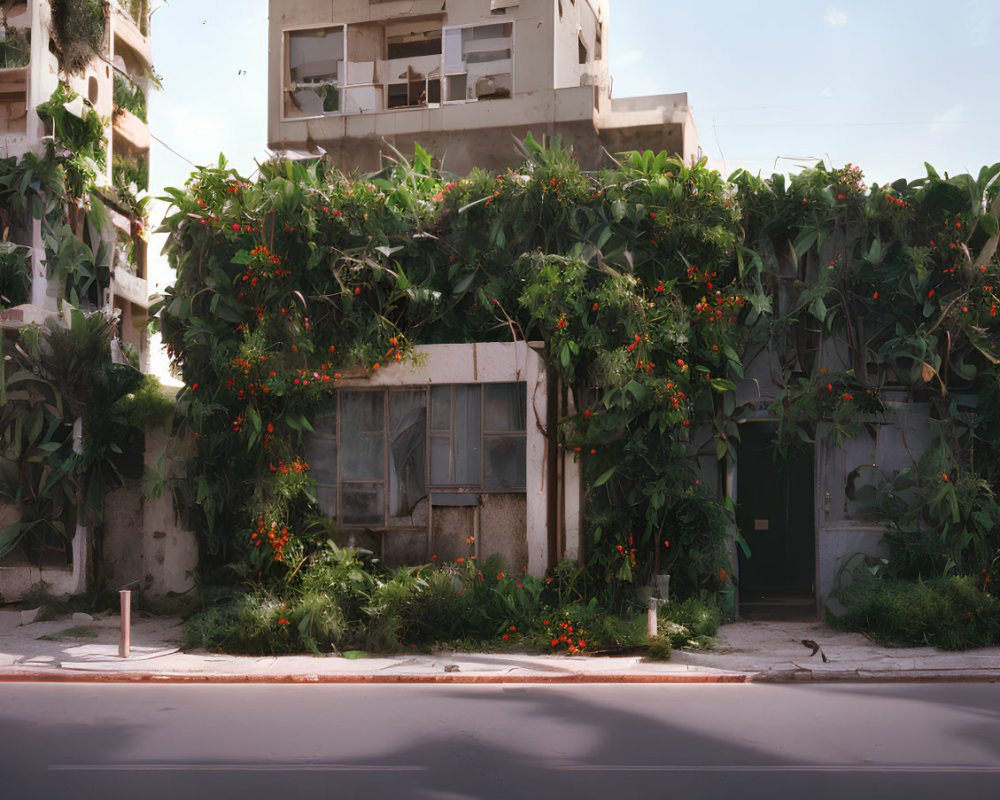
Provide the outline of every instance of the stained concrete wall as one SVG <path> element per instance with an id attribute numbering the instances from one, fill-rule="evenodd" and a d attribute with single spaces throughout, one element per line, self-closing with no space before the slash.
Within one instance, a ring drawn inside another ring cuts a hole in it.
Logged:
<path id="1" fill-rule="evenodd" d="M 104 567 L 107 584 L 113 588 L 135 583 L 135 589 L 147 594 L 157 596 L 186 591 L 194 586 L 193 572 L 198 562 L 198 547 L 194 533 L 185 529 L 179 519 L 168 491 L 158 497 L 144 492 L 139 486 L 117 489 L 106 498 L 104 544 Z M 151 430 L 146 432 L 146 449 L 144 461 L 147 470 L 170 468 L 171 462 L 183 455 L 184 442 L 172 439 L 162 430 Z"/>
<path id="2" fill-rule="evenodd" d="M 853 481 L 855 488 L 872 483 L 872 472 L 876 470 L 885 478 L 890 479 L 915 463 L 935 439 L 929 423 L 930 404 L 904 402 L 905 392 L 889 392 L 883 396 L 888 412 L 885 420 L 872 426 L 874 435 L 866 430 L 839 445 L 829 440 L 829 424 L 818 425 L 816 459 L 816 557 L 817 611 L 822 616 L 828 608 L 835 613 L 842 613 L 844 607 L 830 595 L 840 578 L 846 578 L 852 566 L 849 561 L 863 555 L 884 559 L 889 553 L 882 541 L 883 527 L 872 523 L 863 516 L 861 504 L 849 496 L 848 482 Z"/>

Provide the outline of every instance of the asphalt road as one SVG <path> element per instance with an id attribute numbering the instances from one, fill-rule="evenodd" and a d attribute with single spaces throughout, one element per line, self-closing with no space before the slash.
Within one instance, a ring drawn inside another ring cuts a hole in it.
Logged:
<path id="1" fill-rule="evenodd" d="M 1000 686 L 993 684 L 830 684 L 480 686 L 0 684 L 0 796 L 1 800 L 112 798 L 223 798 L 285 800 L 304 798 L 627 798 L 643 796 L 701 798 L 883 798 L 1000 797 Z"/>

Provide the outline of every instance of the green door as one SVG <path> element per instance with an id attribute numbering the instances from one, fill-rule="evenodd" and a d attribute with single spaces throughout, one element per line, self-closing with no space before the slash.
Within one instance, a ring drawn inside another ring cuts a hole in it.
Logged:
<path id="1" fill-rule="evenodd" d="M 737 453 L 737 524 L 750 549 L 749 559 L 740 554 L 739 593 L 742 615 L 754 616 L 754 610 L 763 610 L 770 618 L 797 617 L 814 613 L 815 593 L 814 468 L 812 448 L 781 457 L 772 446 L 777 426 L 769 422 L 749 422 L 741 425 L 741 440 Z"/>

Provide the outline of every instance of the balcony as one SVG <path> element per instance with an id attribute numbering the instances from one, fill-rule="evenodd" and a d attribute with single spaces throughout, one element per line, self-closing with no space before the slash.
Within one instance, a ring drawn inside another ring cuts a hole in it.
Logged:
<path id="1" fill-rule="evenodd" d="M 114 274 L 114 295 L 128 301 L 144 309 L 149 309 L 148 285 L 145 279 L 135 276 L 123 269 L 116 268 Z"/>
<path id="2" fill-rule="evenodd" d="M 7 133 L 25 133 L 27 116 L 27 89 L 29 72 L 28 67 L 0 69 L 0 132 Z"/>
<path id="3" fill-rule="evenodd" d="M 131 112 L 123 108 L 116 108 L 114 119 L 114 135 L 121 138 L 128 143 L 133 151 L 141 153 L 150 150 L 150 137 L 148 125 Z"/>
<path id="4" fill-rule="evenodd" d="M 123 45 L 134 52 L 144 65 L 149 66 L 152 60 L 152 51 L 149 37 L 143 33 L 130 11 L 122 7 L 122 0 L 119 0 L 119 5 L 114 7 L 113 26 L 115 42 L 115 54 L 119 53 Z M 148 29 L 148 19 L 145 15 L 140 18 L 145 21 L 142 27 Z"/>

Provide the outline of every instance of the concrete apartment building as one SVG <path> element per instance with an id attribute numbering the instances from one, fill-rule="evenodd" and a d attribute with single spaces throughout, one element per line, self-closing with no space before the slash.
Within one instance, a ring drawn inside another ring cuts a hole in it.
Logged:
<path id="1" fill-rule="evenodd" d="M 415 142 L 440 158 L 446 170 L 465 175 L 474 166 L 497 169 L 521 162 L 524 156 L 514 141 L 530 132 L 535 138 L 559 136 L 574 148 L 581 166 L 592 169 L 604 163 L 606 154 L 638 149 L 667 150 L 689 160 L 700 155 L 696 131 L 686 93 L 620 99 L 612 97 L 608 60 L 609 0 L 269 0 L 268 147 L 279 152 L 327 153 L 344 171 L 379 169 L 382 153 L 411 153 Z"/>
<path id="2" fill-rule="evenodd" d="M 100 287 L 97 296 L 82 300 L 86 310 L 100 308 L 119 312 L 122 341 L 137 349 L 144 371 L 148 362 L 147 324 L 149 303 L 146 276 L 146 243 L 142 236 L 143 220 L 122 199 L 123 194 L 134 195 L 147 187 L 118 186 L 126 175 L 147 171 L 150 148 L 149 126 L 134 113 L 115 104 L 116 82 L 147 94 L 151 83 L 151 47 L 148 35 L 148 9 L 146 0 L 119 0 L 109 3 L 103 45 L 82 70 L 70 75 L 62 71 L 53 47 L 52 10 L 48 0 L 8 0 L 0 3 L 0 43 L 6 44 L 4 60 L 0 60 L 0 158 L 22 158 L 28 151 L 42 156 L 53 131 L 38 116 L 37 107 L 50 99 L 62 80 L 79 97 L 66 108 L 77 117 L 94 110 L 105 123 L 106 163 L 96 182 L 96 193 L 107 208 L 113 225 L 102 235 L 113 244 L 109 283 Z M 26 231 L 12 226 L 9 236 L 14 243 L 31 248 L 31 297 L 28 303 L 0 311 L 0 327 L 7 329 L 43 321 L 58 312 L 64 289 L 54 277 L 48 275 L 41 221 L 35 219 Z"/>
<path id="3" fill-rule="evenodd" d="M 27 254 L 26 271 L 30 270 L 30 297 L 18 304 L 0 295 L 0 334 L 11 337 L 18 329 L 55 318 L 68 325 L 69 314 L 61 313 L 69 300 L 65 286 L 47 265 L 53 237 L 72 236 L 91 244 L 101 278 L 78 300 L 84 313 L 107 313 L 118 317 L 120 340 L 137 351 L 142 371 L 148 370 L 146 248 L 143 230 L 145 223 L 138 198 L 147 187 L 138 183 L 148 171 L 150 136 L 147 123 L 141 118 L 152 79 L 147 0 L 116 0 L 93 7 L 105 27 L 96 51 L 83 50 L 83 67 L 70 70 L 61 62 L 57 31 L 60 19 L 50 0 L 0 0 L 0 158 L 20 164 L 28 153 L 43 157 L 54 143 L 57 157 L 61 146 L 53 137 L 53 121 L 38 114 L 38 107 L 48 102 L 63 83 L 77 96 L 63 107 L 80 120 L 96 113 L 103 128 L 104 167 L 99 168 L 95 183 L 65 205 L 61 222 L 69 228 L 50 229 L 51 215 L 44 221 L 0 206 L 0 247 Z M 8 602 L 18 599 L 27 589 L 42 583 L 54 596 L 77 593 L 85 590 L 88 552 L 86 529 L 79 524 L 64 554 L 51 553 L 35 559 L 19 548 L 0 559 L 0 596 Z M 135 489 L 119 489 L 107 497 L 105 558 L 112 578 L 124 551 L 167 547 L 164 542 L 135 532 L 155 526 L 173 535 L 173 528 L 159 524 L 159 519 L 173 520 L 169 499 L 142 504 Z M 93 232 L 85 209 L 99 203 L 107 209 L 102 228 Z M 0 504 L 0 531 L 17 520 L 17 506 Z M 173 572 L 181 576 L 193 566 L 190 559 Z M 165 557 L 154 552 L 147 561 L 156 567 Z"/>

